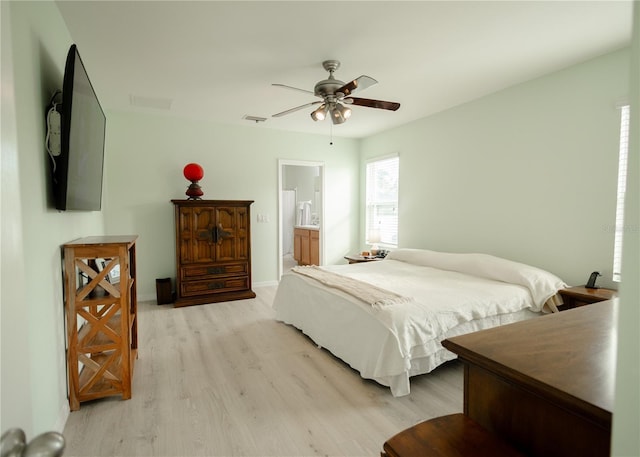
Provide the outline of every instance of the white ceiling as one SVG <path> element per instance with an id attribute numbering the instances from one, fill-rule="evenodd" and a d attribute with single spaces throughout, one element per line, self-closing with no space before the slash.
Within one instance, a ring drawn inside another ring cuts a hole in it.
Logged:
<path id="1" fill-rule="evenodd" d="M 320 1 L 231 1 L 56 1 L 105 110 L 130 110 L 208 120 L 222 123 L 327 135 L 331 130 L 331 121 L 314 122 L 310 117 L 311 107 L 277 119 L 271 115 L 318 99 L 307 93 L 271 86 L 278 83 L 313 91 L 316 82 L 328 76 L 320 63 L 335 58 L 343 63 L 334 76 L 345 83 L 363 74 L 378 79 L 378 83 L 355 96 L 402 103 L 397 112 L 355 106 L 348 122 L 333 127 L 334 136 L 360 138 L 397 126 L 625 46 L 630 42 L 632 1 L 575 1 L 362 1 L 342 2 Z M 260 124 L 242 118 L 246 115 L 268 118 Z"/>

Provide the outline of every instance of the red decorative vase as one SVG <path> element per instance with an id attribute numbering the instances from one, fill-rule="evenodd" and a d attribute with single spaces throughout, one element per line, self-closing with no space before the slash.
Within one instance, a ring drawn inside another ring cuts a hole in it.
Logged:
<path id="1" fill-rule="evenodd" d="M 184 167 L 183 172 L 185 178 L 191 182 L 185 194 L 191 199 L 200 199 L 203 194 L 201 187 L 197 182 L 202 179 L 204 175 L 204 171 L 202 167 L 198 164 L 194 163 L 189 163 Z"/>

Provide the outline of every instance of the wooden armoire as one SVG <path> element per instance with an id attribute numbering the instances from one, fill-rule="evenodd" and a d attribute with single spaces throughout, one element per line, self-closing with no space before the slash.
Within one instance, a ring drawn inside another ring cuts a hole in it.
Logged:
<path id="1" fill-rule="evenodd" d="M 176 249 L 176 294 L 175 307 L 251 298 L 256 296 L 252 290 L 251 269 L 250 206 L 254 201 L 224 200 L 172 200 L 175 211 Z"/>

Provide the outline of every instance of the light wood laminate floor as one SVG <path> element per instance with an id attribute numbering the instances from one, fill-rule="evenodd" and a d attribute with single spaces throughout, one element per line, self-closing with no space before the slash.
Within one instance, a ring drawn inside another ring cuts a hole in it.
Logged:
<path id="1" fill-rule="evenodd" d="M 147 302 L 139 303 L 139 356 L 135 367 L 132 399 L 124 401 L 117 397 L 82 403 L 80 410 L 70 414 L 64 432 L 67 443 L 65 457 L 84 456 L 378 456 L 384 441 L 399 431 L 429 418 L 463 411 L 463 367 L 456 361 L 444 365 L 429 374 L 412 378 L 410 396 L 393 398 L 389 389 L 361 378 L 357 372 L 325 350 L 320 349 L 297 329 L 276 321 L 272 307 L 276 286 L 255 288 L 257 299 L 179 308 Z"/>

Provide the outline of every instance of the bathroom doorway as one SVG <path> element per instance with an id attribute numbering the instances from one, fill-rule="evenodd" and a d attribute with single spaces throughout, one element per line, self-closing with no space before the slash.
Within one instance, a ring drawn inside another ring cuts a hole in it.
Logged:
<path id="1" fill-rule="evenodd" d="M 278 207 L 279 211 L 278 249 L 278 281 L 284 272 L 298 264 L 294 257 L 294 228 L 303 227 L 313 230 L 318 230 L 319 240 L 319 264 L 323 263 L 324 239 L 322 227 L 324 222 L 324 163 L 280 159 L 279 164 L 279 173 L 278 177 L 279 187 Z"/>

